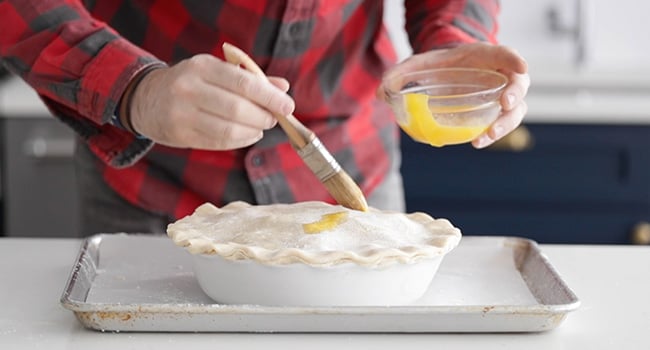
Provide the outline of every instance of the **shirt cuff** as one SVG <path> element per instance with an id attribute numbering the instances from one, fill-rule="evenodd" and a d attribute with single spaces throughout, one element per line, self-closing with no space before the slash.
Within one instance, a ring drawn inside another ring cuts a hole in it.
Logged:
<path id="1" fill-rule="evenodd" d="M 125 90 L 120 99 L 114 113 L 111 117 L 110 124 L 120 129 L 128 132 L 136 136 L 137 139 L 144 140 L 149 140 L 146 136 L 142 135 L 135 130 L 130 120 L 131 116 L 129 115 L 131 102 L 136 89 L 146 75 L 152 71 L 162 67 L 159 65 L 149 65 L 136 74 Z"/>

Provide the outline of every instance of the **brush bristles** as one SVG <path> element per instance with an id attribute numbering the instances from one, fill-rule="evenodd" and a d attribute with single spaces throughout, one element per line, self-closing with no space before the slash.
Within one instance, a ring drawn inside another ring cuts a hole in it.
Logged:
<path id="1" fill-rule="evenodd" d="M 368 210 L 368 206 L 364 194 L 358 186 L 343 169 L 336 174 L 325 181 L 323 183 L 332 197 L 342 206 L 355 210 L 364 211 L 364 212 Z"/>

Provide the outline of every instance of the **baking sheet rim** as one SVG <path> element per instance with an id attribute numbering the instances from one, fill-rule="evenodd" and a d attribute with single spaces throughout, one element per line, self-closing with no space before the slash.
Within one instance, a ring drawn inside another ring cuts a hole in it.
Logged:
<path id="1" fill-rule="evenodd" d="M 501 239 L 505 243 L 520 247 L 525 246 L 536 250 L 545 265 L 556 278 L 570 302 L 561 304 L 501 305 L 444 305 L 428 306 L 424 305 L 402 306 L 333 306 L 295 307 L 258 305 L 194 304 L 141 304 L 93 303 L 71 300 L 70 296 L 76 285 L 81 266 L 85 255 L 90 254 L 89 247 L 97 248 L 104 236 L 116 234 L 100 233 L 89 237 L 83 240 L 61 297 L 60 302 L 63 307 L 77 314 L 99 312 L 163 314 L 177 313 L 196 314 L 230 314 L 253 315 L 270 315 L 274 314 L 289 315 L 319 314 L 326 315 L 340 314 L 345 315 L 363 314 L 368 315 L 438 314 L 479 314 L 530 315 L 551 316 L 565 314 L 579 308 L 581 302 L 557 272 L 546 256 L 540 250 L 538 244 L 534 240 L 513 236 L 470 236 L 474 239 L 496 240 Z M 152 236 L 143 234 L 123 234 L 127 236 Z"/>

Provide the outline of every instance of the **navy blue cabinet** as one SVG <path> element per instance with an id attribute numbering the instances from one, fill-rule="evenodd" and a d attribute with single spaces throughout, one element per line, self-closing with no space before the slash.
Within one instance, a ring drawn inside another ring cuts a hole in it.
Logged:
<path id="1" fill-rule="evenodd" d="M 468 145 L 451 146 L 439 148 L 417 143 L 402 134 L 403 172 L 408 211 L 424 211 L 435 217 L 448 218 L 467 235 L 513 235 L 527 237 L 543 243 L 629 243 L 633 227 L 642 222 L 650 222 L 650 125 L 580 125 L 526 124 L 533 143 L 527 150 L 516 151 L 500 148 L 477 150 Z"/>

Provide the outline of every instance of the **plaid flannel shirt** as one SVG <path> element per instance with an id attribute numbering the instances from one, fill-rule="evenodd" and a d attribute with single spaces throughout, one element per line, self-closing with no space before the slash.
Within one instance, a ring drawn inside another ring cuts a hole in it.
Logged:
<path id="1" fill-rule="evenodd" d="M 369 194 L 382 180 L 392 161 L 391 155 L 398 147 L 398 130 L 387 107 L 375 99 L 374 93 L 386 68 L 395 63 L 395 54 L 382 22 L 383 0 L 87 0 L 0 0 L 0 58 L 9 69 L 23 78 L 38 92 L 53 114 L 75 130 L 98 158 L 97 164 L 109 185 L 126 200 L 140 207 L 175 219 L 188 214 L 205 201 L 221 205 L 238 199 L 260 204 L 312 200 L 333 201 L 306 167 L 278 128 L 268 131 L 260 142 L 250 147 L 228 151 L 213 151 L 168 148 L 136 137 L 111 123 L 122 94 L 133 77 L 150 66 L 172 64 L 198 53 L 208 53 L 222 58 L 221 44 L 229 42 L 245 50 L 268 74 L 288 78 L 297 107 L 294 114 L 313 130 L 365 193 Z M 458 43 L 495 40 L 498 0 L 405 0 L 406 28 L 414 50 L 420 52 Z"/>

